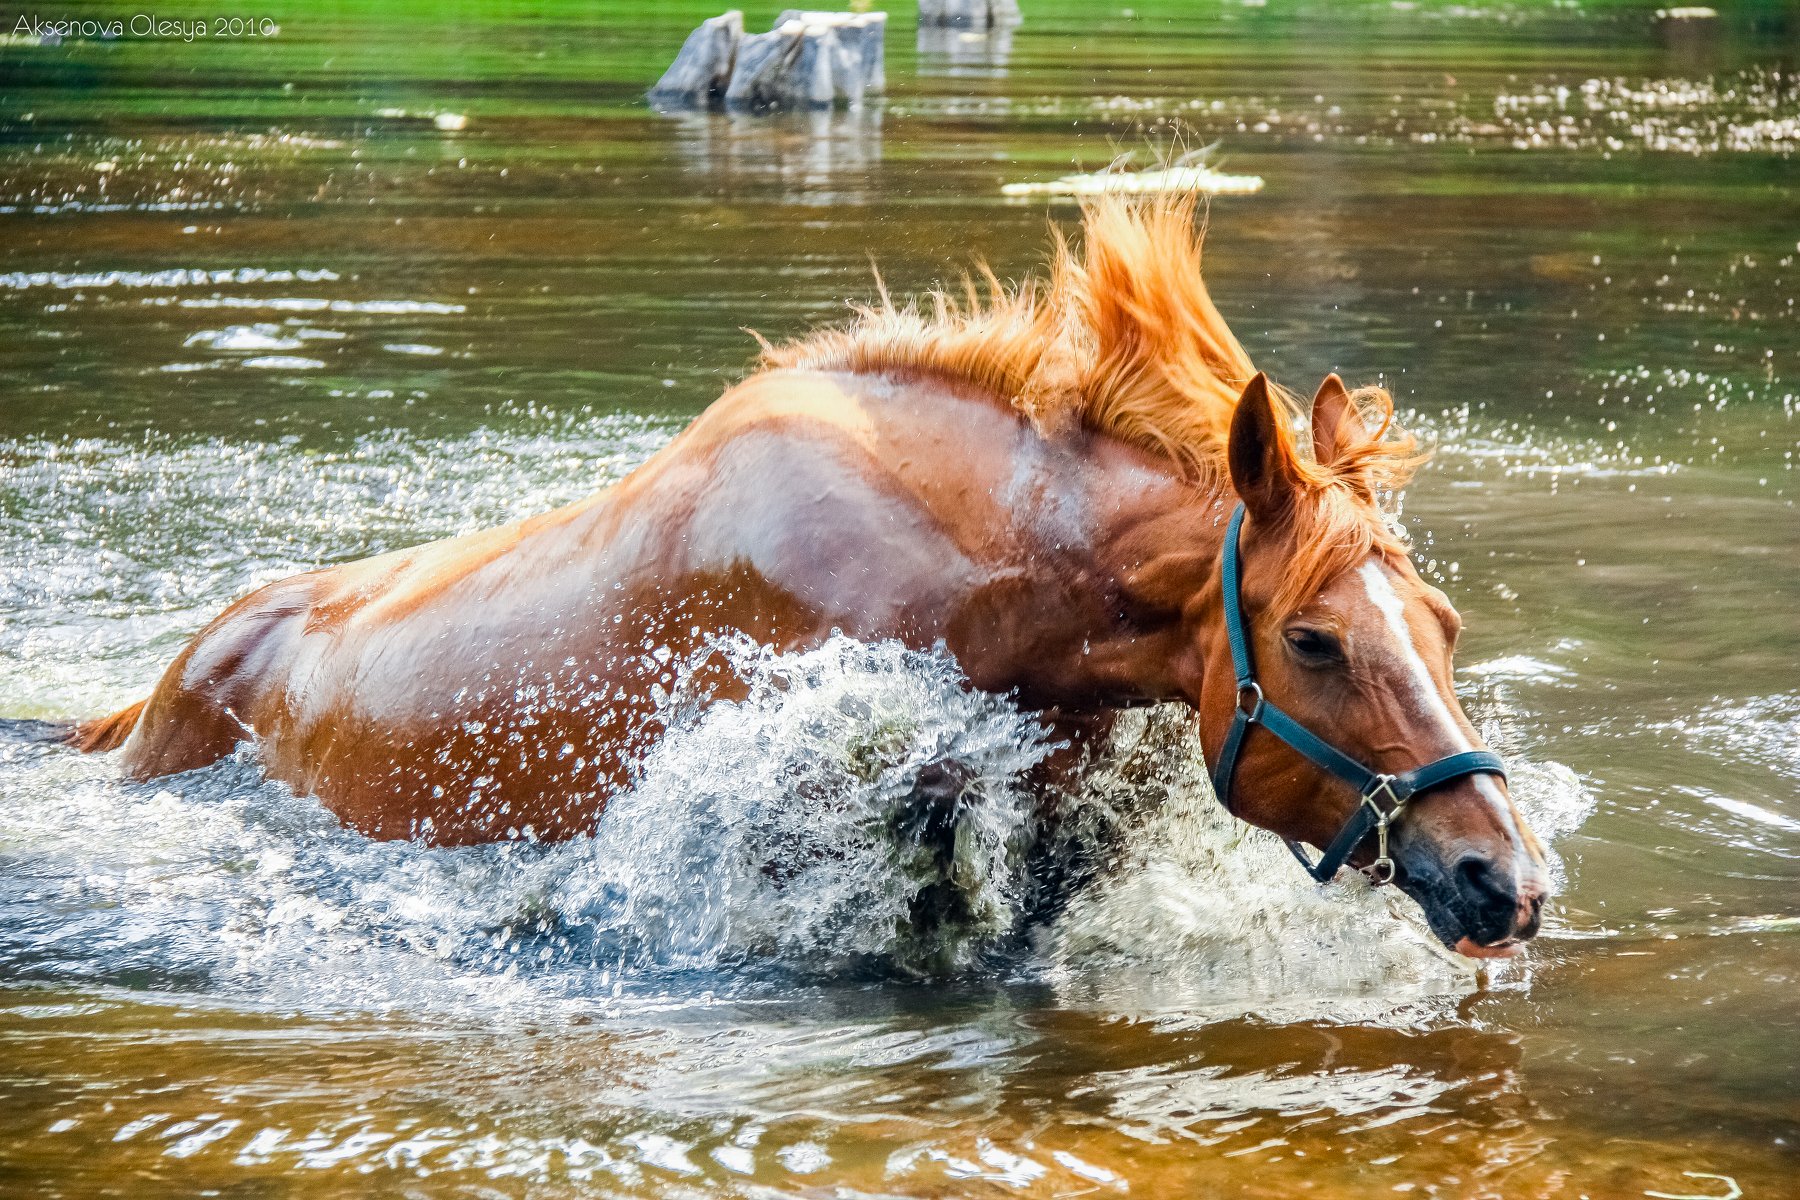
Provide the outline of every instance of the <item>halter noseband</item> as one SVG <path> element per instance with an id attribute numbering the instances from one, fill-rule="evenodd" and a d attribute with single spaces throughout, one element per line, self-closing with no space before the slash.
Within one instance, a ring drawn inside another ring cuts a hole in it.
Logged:
<path id="1" fill-rule="evenodd" d="M 1236 709 L 1212 776 L 1214 792 L 1229 814 L 1232 782 L 1244 741 L 1252 727 L 1260 725 L 1317 766 L 1354 787 L 1361 797 L 1357 808 L 1316 862 L 1309 861 L 1305 850 L 1295 840 L 1283 839 L 1303 867 L 1319 882 L 1329 881 L 1371 831 L 1378 837 L 1377 856 L 1370 868 L 1377 885 L 1391 881 L 1396 868 L 1388 853 L 1388 830 L 1416 794 L 1454 779 L 1477 773 L 1506 777 L 1503 760 L 1490 750 L 1473 750 L 1450 754 L 1398 775 L 1377 773 L 1317 736 L 1265 698 L 1255 677 L 1240 598 L 1239 537 L 1246 507 L 1240 502 L 1231 516 L 1224 541 L 1221 570 L 1225 624 L 1235 673 Z"/>

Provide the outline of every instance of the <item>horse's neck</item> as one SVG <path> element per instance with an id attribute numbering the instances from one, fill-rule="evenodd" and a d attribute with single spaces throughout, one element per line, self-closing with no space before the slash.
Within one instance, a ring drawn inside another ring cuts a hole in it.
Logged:
<path id="1" fill-rule="evenodd" d="M 1194 621 L 1196 600 L 1203 600 L 1214 580 L 1233 496 L 1182 481 L 1170 467 L 1135 450 L 1108 443 L 1100 447 L 1078 483 L 1091 524 L 1077 569 L 1084 582 L 1069 594 L 1073 627 L 1080 627 L 1081 653 L 1068 669 L 1076 690 L 1087 688 L 1100 704 L 1176 699 L 1191 693 L 1212 638 L 1203 636 L 1217 621 Z"/>

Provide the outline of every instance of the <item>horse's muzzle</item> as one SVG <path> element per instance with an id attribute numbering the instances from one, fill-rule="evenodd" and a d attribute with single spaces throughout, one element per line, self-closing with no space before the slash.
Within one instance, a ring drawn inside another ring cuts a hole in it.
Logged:
<path id="1" fill-rule="evenodd" d="M 1395 855 L 1399 869 L 1394 883 L 1420 905 L 1434 934 L 1448 947 L 1471 957 L 1504 957 L 1513 954 L 1539 931 L 1543 906 L 1550 888 L 1540 863 L 1521 847 L 1506 847 L 1497 854 L 1464 846 L 1444 855 L 1428 836 L 1404 838 Z"/>

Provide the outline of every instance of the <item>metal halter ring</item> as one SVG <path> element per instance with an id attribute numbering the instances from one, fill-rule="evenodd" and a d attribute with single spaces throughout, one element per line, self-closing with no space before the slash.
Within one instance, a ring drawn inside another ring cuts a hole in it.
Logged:
<path id="1" fill-rule="evenodd" d="M 1249 722 L 1256 722 L 1260 717 L 1265 701 L 1263 691 L 1255 680 L 1239 682 L 1236 697 L 1237 708 Z M 1244 704 L 1245 695 L 1252 696 L 1253 702 L 1247 709 Z"/>
<path id="2" fill-rule="evenodd" d="M 1361 802 L 1369 806 L 1377 817 L 1374 831 L 1377 838 L 1377 856 L 1365 870 L 1377 887 L 1392 882 L 1396 872 L 1396 865 L 1388 853 L 1388 836 L 1390 824 L 1400 815 L 1406 804 L 1393 790 L 1394 776 L 1384 774 L 1377 776 L 1373 785 L 1362 795 Z M 1382 792 L 1386 793 L 1391 805 L 1384 810 L 1374 799 Z"/>

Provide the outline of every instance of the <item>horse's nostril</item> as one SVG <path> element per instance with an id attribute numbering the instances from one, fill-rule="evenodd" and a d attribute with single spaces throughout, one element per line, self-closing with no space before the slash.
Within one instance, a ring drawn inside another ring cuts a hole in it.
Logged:
<path id="1" fill-rule="evenodd" d="M 1495 870 L 1492 864 L 1479 856 L 1471 855 L 1457 862 L 1453 873 L 1457 890 L 1473 914 L 1477 915 L 1484 941 L 1496 940 L 1511 931 L 1520 904 L 1510 876 Z"/>

